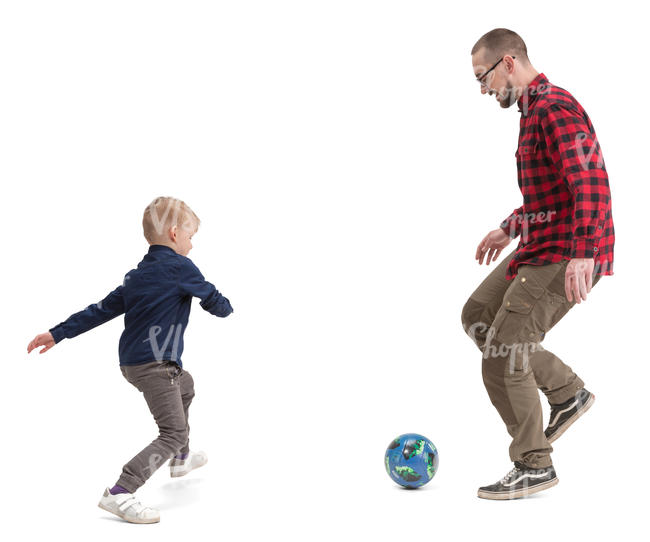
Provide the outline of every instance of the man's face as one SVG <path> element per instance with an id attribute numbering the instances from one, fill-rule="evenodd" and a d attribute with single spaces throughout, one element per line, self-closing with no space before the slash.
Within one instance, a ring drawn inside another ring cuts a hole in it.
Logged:
<path id="1" fill-rule="evenodd" d="M 481 78 L 480 88 L 482 94 L 494 95 L 502 108 L 508 108 L 517 101 L 515 89 L 511 81 L 510 65 L 514 70 L 514 61 L 510 55 L 506 55 L 497 65 L 494 69 L 482 77 L 500 58 L 485 57 L 485 50 L 481 49 L 472 56 L 472 62 L 474 74 L 476 78 Z"/>

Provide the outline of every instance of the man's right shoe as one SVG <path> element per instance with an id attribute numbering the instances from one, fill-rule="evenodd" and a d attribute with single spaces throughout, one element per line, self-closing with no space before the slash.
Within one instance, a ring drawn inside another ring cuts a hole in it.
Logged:
<path id="1" fill-rule="evenodd" d="M 160 521 L 160 515 L 158 510 L 153 508 L 144 507 L 133 494 L 127 493 L 111 494 L 109 488 L 107 487 L 98 505 L 101 508 L 116 515 L 121 518 L 130 523 L 145 524 L 156 523 Z"/>
<path id="2" fill-rule="evenodd" d="M 583 414 L 590 408 L 595 399 L 595 395 L 583 388 L 579 390 L 574 397 L 563 403 L 555 405 L 551 404 L 551 410 L 549 423 L 545 431 L 545 435 L 549 443 L 553 442 L 558 438 Z"/>

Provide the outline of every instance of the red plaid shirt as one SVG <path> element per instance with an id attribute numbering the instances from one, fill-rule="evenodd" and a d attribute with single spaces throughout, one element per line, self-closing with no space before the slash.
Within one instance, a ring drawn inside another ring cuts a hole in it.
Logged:
<path id="1" fill-rule="evenodd" d="M 569 92 L 548 82 L 544 74 L 540 72 L 517 102 L 521 113 L 519 139 L 516 154 L 519 186 L 523 195 L 523 204 L 501 223 L 500 227 L 512 238 L 521 235 L 515 254 L 506 271 L 507 281 L 515 277 L 518 266 L 524 264 L 541 265 L 574 258 L 595 258 L 595 272 L 600 275 L 613 275 L 614 231 L 609 183 L 601 151 L 594 129 L 586 112 Z"/>

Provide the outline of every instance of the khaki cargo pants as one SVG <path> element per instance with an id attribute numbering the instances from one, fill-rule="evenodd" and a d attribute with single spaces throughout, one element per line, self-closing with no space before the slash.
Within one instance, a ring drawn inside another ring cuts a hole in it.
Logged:
<path id="1" fill-rule="evenodd" d="M 533 468 L 547 467 L 552 464 L 550 454 L 553 450 L 544 434 L 539 388 L 551 404 L 563 403 L 572 397 L 585 385 L 567 364 L 540 345 L 546 333 L 574 306 L 575 301 L 569 303 L 564 292 L 565 271 L 569 260 L 545 265 L 523 265 L 519 267 L 517 276 L 508 282 L 505 278 L 506 267 L 515 253 L 516 248 L 496 267 L 470 296 L 462 311 L 463 328 L 483 353 L 482 364 L 482 376 L 490 399 L 502 418 L 512 439 L 509 451 L 511 460 L 521 462 Z M 592 286 L 599 281 L 601 275 L 593 275 Z"/>

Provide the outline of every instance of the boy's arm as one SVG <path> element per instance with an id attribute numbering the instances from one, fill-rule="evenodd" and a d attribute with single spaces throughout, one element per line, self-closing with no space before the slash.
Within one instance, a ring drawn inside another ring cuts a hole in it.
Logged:
<path id="1" fill-rule="evenodd" d="M 60 323 L 49 330 L 56 344 L 64 338 L 72 338 L 112 319 L 125 312 L 123 293 L 123 286 L 119 285 L 116 289 L 109 293 L 107 297 L 97 303 L 90 305 L 83 310 L 72 315 L 65 321 Z"/>
<path id="2" fill-rule="evenodd" d="M 193 262 L 188 258 L 183 261 L 180 271 L 178 285 L 181 293 L 190 295 L 201 299 L 200 306 L 205 310 L 216 316 L 225 317 L 232 313 L 233 309 L 228 299 L 221 294 L 212 283 L 207 281 Z"/>

